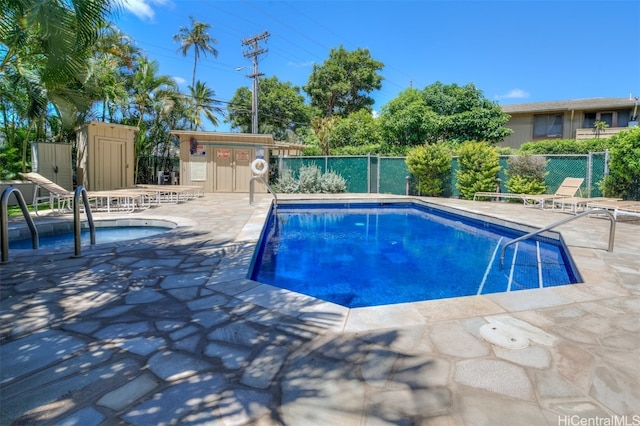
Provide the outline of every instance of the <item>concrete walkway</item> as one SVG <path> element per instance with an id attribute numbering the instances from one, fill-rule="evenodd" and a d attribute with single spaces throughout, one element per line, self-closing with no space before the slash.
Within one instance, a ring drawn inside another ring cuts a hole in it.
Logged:
<path id="1" fill-rule="evenodd" d="M 179 226 L 166 233 L 139 240 L 85 247 L 81 257 L 73 258 L 73 248 L 60 252 L 11 250 L 10 261 L 1 265 L 0 322 L 0 424 L 103 425 L 199 425 L 533 425 L 640 424 L 640 223 L 618 222 L 614 252 L 607 252 L 608 220 L 584 217 L 559 228 L 586 283 L 545 289 L 348 310 L 342 307 L 247 280 L 246 274 L 271 198 L 259 195 L 257 204 L 250 207 L 247 195 L 208 194 L 204 198 L 127 215 L 96 215 L 97 219 L 171 220 Z M 531 209 L 518 204 L 435 199 L 438 203 L 541 227 L 567 216 L 561 213 Z M 529 344 L 524 349 L 510 349 L 482 338 L 487 325 L 508 332 Z M 61 217 L 39 217 L 40 225 L 61 221 Z M 13 229 L 21 220 L 12 220 Z"/>

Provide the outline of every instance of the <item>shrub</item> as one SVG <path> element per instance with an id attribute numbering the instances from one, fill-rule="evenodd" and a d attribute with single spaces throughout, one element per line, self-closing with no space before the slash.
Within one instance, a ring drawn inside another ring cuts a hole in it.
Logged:
<path id="1" fill-rule="evenodd" d="M 275 191 L 282 193 L 294 193 L 299 192 L 299 184 L 298 180 L 294 177 L 293 173 L 290 169 L 285 170 L 280 178 L 275 185 Z"/>
<path id="2" fill-rule="evenodd" d="M 439 196 L 450 190 L 449 186 L 451 169 L 451 153 L 448 148 L 440 144 L 423 145 L 412 148 L 408 151 L 405 161 L 409 171 L 417 180 L 419 189 L 421 194 L 429 196 Z"/>
<path id="3" fill-rule="evenodd" d="M 609 168 L 610 173 L 606 178 L 601 186 L 606 196 L 621 197 L 627 199 L 640 199 L 640 128 L 634 128 L 630 130 L 621 132 L 616 135 L 612 136 L 609 140 L 611 144 Z"/>
<path id="4" fill-rule="evenodd" d="M 499 160 L 499 156 L 496 149 L 487 143 L 481 142 L 464 142 L 458 150 L 458 161 L 459 169 L 456 174 L 457 181 L 456 185 L 464 199 L 473 199 L 475 193 L 481 191 L 495 191 L 497 174 L 500 170 Z"/>
<path id="5" fill-rule="evenodd" d="M 316 165 L 309 165 L 300 167 L 299 174 L 299 179 L 295 178 L 292 171 L 288 169 L 284 171 L 281 177 L 275 185 L 276 191 L 282 193 L 337 193 L 346 191 L 346 182 L 344 178 L 338 174 L 332 171 L 322 174 L 320 168 Z"/>
<path id="6" fill-rule="evenodd" d="M 545 140 L 541 141 L 524 143 L 520 149 L 520 153 L 533 154 L 586 154 L 590 152 L 602 152 L 609 148 L 610 144 L 610 139 L 604 139 L 596 138 L 586 140 L 564 139 Z"/>
<path id="7" fill-rule="evenodd" d="M 321 171 L 319 167 L 315 165 L 308 165 L 300 168 L 299 173 L 299 192 L 304 193 L 318 193 L 322 191 L 321 175 L 322 177 Z"/>
<path id="8" fill-rule="evenodd" d="M 322 192 L 327 193 L 338 193 L 346 191 L 346 180 L 342 176 L 332 171 L 330 171 L 322 175 L 321 182 Z"/>
<path id="9" fill-rule="evenodd" d="M 508 167 L 506 174 L 509 179 L 505 185 L 508 191 L 513 193 L 528 194 L 541 194 L 546 191 L 545 178 L 547 174 L 545 171 L 546 165 L 546 160 L 542 157 L 525 154 L 520 156 L 511 157 L 508 161 Z"/>

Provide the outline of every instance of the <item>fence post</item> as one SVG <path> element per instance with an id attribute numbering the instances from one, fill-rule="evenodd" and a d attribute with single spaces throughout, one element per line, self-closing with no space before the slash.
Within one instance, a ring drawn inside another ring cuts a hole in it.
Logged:
<path id="1" fill-rule="evenodd" d="M 376 193 L 379 194 L 380 192 L 380 183 L 381 167 L 381 163 L 380 156 L 379 154 L 375 157 L 377 157 L 377 169 L 376 178 L 377 176 Z"/>
<path id="2" fill-rule="evenodd" d="M 591 198 L 592 192 L 592 185 L 593 163 L 593 153 L 589 151 L 587 159 L 587 174 L 586 178 L 587 196 Z"/>
<path id="3" fill-rule="evenodd" d="M 369 152 L 367 155 L 367 193 L 371 193 L 371 155 Z"/>

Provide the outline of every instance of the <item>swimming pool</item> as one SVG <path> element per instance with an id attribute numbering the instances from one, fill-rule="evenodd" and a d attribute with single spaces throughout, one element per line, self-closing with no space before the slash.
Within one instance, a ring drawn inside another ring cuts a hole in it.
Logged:
<path id="1" fill-rule="evenodd" d="M 578 283 L 581 279 L 559 234 L 548 232 L 540 236 L 507 247 L 504 265 L 500 266 L 500 250 L 505 243 L 532 230 L 517 224 L 516 229 L 486 217 L 470 217 L 458 211 L 415 202 L 371 203 L 358 202 L 334 203 L 280 203 L 276 209 L 272 208 L 261 235 L 249 273 L 249 279 L 312 296 L 351 308 L 484 294 Z"/>
<path id="2" fill-rule="evenodd" d="M 141 220 L 107 220 L 95 222 L 96 244 L 100 244 L 131 240 L 153 236 L 174 229 L 175 223 L 161 220 Z M 68 221 L 61 223 L 52 223 L 38 226 L 39 238 L 39 248 L 56 250 L 74 247 L 73 223 Z M 9 239 L 9 250 L 23 250 L 32 249 L 32 241 L 30 235 L 24 229 L 20 236 Z M 90 244 L 90 231 L 84 227 L 81 231 L 81 245 L 87 248 Z"/>

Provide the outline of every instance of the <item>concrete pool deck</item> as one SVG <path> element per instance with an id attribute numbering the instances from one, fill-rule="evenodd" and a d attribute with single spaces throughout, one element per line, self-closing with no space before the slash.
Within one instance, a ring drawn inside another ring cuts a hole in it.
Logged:
<path id="1" fill-rule="evenodd" d="M 81 257 L 73 258 L 73 249 L 57 252 L 10 251 L 10 261 L 0 265 L 0 424 L 96 425 L 100 424 L 321 425 L 566 425 L 620 421 L 640 425 L 640 222 L 618 221 L 614 252 L 607 252 L 609 220 L 584 217 L 559 227 L 585 282 L 578 285 L 368 308 L 349 309 L 248 280 L 245 276 L 272 197 L 260 195 L 252 207 L 246 194 L 209 194 L 177 205 L 163 205 L 132 214 L 95 214 L 96 219 L 165 219 L 179 224 L 173 231 L 140 240 L 84 247 Z M 433 202 L 528 225 L 545 226 L 567 216 L 563 213 L 527 208 L 520 204 L 431 198 Z M 511 349 L 485 340 L 487 324 L 529 342 L 524 349 Z M 38 222 L 71 221 L 72 215 L 38 217 Z M 377 195 L 348 194 L 350 198 L 384 198 Z M 11 227 L 24 224 L 22 218 L 11 219 Z"/>

